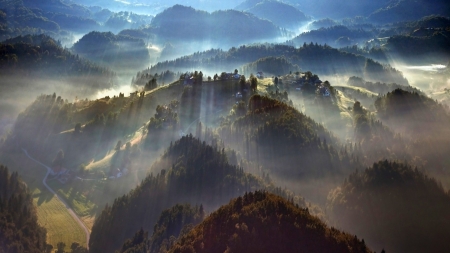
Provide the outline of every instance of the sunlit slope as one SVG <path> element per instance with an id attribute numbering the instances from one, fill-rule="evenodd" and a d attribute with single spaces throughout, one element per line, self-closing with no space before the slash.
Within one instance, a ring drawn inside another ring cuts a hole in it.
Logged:
<path id="1" fill-rule="evenodd" d="M 40 165 L 29 159 L 23 154 L 17 154 L 5 153 L 4 155 L 0 156 L 1 162 L 8 165 L 11 170 L 19 172 L 20 176 L 27 185 L 32 195 L 34 205 L 36 205 L 37 209 L 38 223 L 42 226 L 47 229 L 47 243 L 52 245 L 55 249 L 58 242 L 63 242 L 67 245 L 71 245 L 72 242 L 78 242 L 85 246 L 86 246 L 86 237 L 82 229 L 70 215 L 64 205 L 51 193 L 46 189 L 42 183 L 42 180 L 45 176 L 47 170 Z"/>
<path id="2" fill-rule="evenodd" d="M 338 177 L 355 165 L 352 160 L 344 150 L 337 138 L 325 128 L 311 118 L 282 102 L 265 96 L 255 95 L 250 98 L 247 114 L 221 126 L 219 130 L 221 137 L 226 143 L 240 152 L 243 158 L 261 165 L 272 174 L 280 178 L 304 180 L 308 178 L 320 178 L 332 175 Z M 340 117 L 340 113 L 337 113 L 336 117 Z"/>
<path id="3" fill-rule="evenodd" d="M 340 231 L 334 228 L 330 228 L 317 218 L 309 214 L 308 209 L 301 208 L 278 196 L 265 192 L 256 191 L 247 193 L 233 200 L 208 216 L 202 223 L 195 227 L 185 236 L 178 240 L 169 252 L 275 252 L 354 252 L 365 253 L 371 252 L 367 246 L 355 236 Z"/>
<path id="4" fill-rule="evenodd" d="M 185 136 L 171 145 L 159 161 L 154 164 L 152 170 L 160 173 L 148 175 L 137 188 L 125 195 L 115 200 L 113 204 L 106 206 L 94 223 L 90 241 L 90 250 L 108 252 L 118 248 L 125 239 L 130 237 L 141 227 L 147 230 L 153 227 L 161 211 L 177 203 L 183 203 L 187 202 L 195 204 L 203 203 L 206 210 L 211 210 L 224 203 L 231 197 L 237 196 L 249 190 L 267 188 L 276 191 L 274 187 L 266 184 L 259 178 L 245 172 L 239 167 L 229 164 L 226 154 L 222 151 L 199 141 L 191 136 Z M 277 190 L 281 194 L 286 194 L 283 190 Z M 119 217 L 131 217 L 125 220 Z"/>

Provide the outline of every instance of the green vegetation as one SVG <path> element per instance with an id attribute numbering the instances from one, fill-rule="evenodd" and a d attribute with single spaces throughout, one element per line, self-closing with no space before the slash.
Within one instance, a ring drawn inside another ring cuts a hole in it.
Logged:
<path id="1" fill-rule="evenodd" d="M 450 211 L 450 196 L 435 179 L 431 178 L 419 170 L 397 162 L 380 161 L 362 172 L 355 171 L 347 178 L 341 186 L 330 192 L 328 208 L 331 220 L 338 226 L 365 239 L 371 247 L 385 248 L 387 252 L 444 252 L 450 250 L 448 245 L 450 224 L 447 218 Z"/>
<path id="2" fill-rule="evenodd" d="M 204 222 L 197 226 L 185 236 L 178 240 L 169 252 L 300 252 L 371 252 L 365 244 L 364 240 L 360 241 L 357 237 L 340 231 L 334 228 L 330 228 L 317 218 L 309 214 L 308 209 L 300 208 L 292 203 L 278 196 L 265 192 L 258 191 L 247 193 L 233 200 L 228 204 L 223 206 L 206 218 Z"/>
<path id="3" fill-rule="evenodd" d="M 267 75 L 275 74 L 273 75 L 283 75 L 287 74 L 291 72 L 295 72 L 300 71 L 300 67 L 289 62 L 286 58 L 280 57 L 266 57 L 260 59 L 256 61 L 245 65 L 241 67 L 242 73 L 247 75 L 252 73 L 256 73 L 260 71 L 264 72 Z"/>
<path id="4" fill-rule="evenodd" d="M 145 66 L 150 60 L 148 51 L 144 42 L 142 39 L 127 36 L 115 35 L 110 32 L 98 32 L 94 31 L 85 35 L 73 45 L 73 50 L 78 54 L 85 57 L 90 60 L 104 64 L 118 70 L 122 68 L 128 68 L 132 67 L 135 68 Z"/>
<path id="5" fill-rule="evenodd" d="M 185 136 L 170 146 L 163 156 L 152 167 L 152 171 L 159 172 L 156 176 L 152 174 L 146 177 L 139 186 L 126 195 L 116 199 L 112 205 L 107 205 L 97 218 L 92 229 L 90 244 L 90 250 L 97 252 L 110 252 L 121 247 L 120 242 L 130 237 L 141 227 L 147 231 L 154 226 L 161 211 L 175 204 L 188 202 L 198 204 L 203 202 L 204 208 L 208 210 L 227 201 L 231 197 L 237 196 L 247 191 L 266 188 L 288 197 L 293 197 L 286 192 L 265 183 L 260 179 L 243 171 L 242 168 L 229 164 L 227 156 L 224 151 L 201 142 L 191 136 Z M 304 205 L 303 199 L 295 199 Z M 134 217 L 131 219 L 123 219 L 118 217 Z"/>
<path id="6" fill-rule="evenodd" d="M 370 77 L 370 80 L 386 82 L 394 82 L 400 84 L 408 84 L 408 82 L 399 71 L 388 65 L 383 65 L 363 56 L 345 52 L 338 50 L 326 45 L 320 45 L 312 43 L 306 44 L 299 48 L 290 45 L 268 44 L 245 45 L 237 48 L 233 47 L 227 51 L 217 50 L 210 50 L 169 61 L 160 62 L 150 68 L 151 73 L 166 71 L 167 69 L 178 70 L 189 70 L 193 68 L 202 69 L 208 69 L 212 71 L 220 71 L 224 69 L 235 69 L 236 64 L 246 64 L 267 57 L 283 57 L 290 63 L 317 73 L 334 75 L 338 73 L 341 75 L 353 75 Z"/>
<path id="7" fill-rule="evenodd" d="M 62 47 L 59 43 L 47 35 L 28 35 L 17 37 L 3 41 L 0 45 L 0 49 L 2 53 L 0 56 L 0 72 L 4 78 L 11 77 L 16 75 L 21 76 L 25 75 L 30 77 L 51 79 L 62 78 L 68 81 L 73 85 L 80 85 L 81 82 L 84 88 L 95 89 L 100 89 L 111 88 L 115 82 L 116 77 L 115 73 L 103 67 L 98 66 L 78 57 Z M 2 82 L 2 87 L 8 83 Z M 33 83 L 27 83 L 29 86 Z"/>
<path id="8" fill-rule="evenodd" d="M 237 119 L 233 122 L 229 121 L 223 124 L 218 131 L 222 139 L 226 141 L 229 145 L 239 151 L 242 157 L 248 161 L 253 161 L 262 165 L 272 173 L 283 178 L 299 178 L 321 177 L 332 174 L 337 175 L 348 171 L 349 167 L 355 166 L 356 158 L 350 158 L 348 147 L 340 147 L 339 141 L 327 130 L 321 125 L 295 109 L 279 101 L 263 96 L 255 95 L 250 98 L 246 115 Z"/>
<path id="9" fill-rule="evenodd" d="M 33 253 L 44 252 L 46 248 L 46 230 L 38 224 L 38 219 L 31 195 L 25 183 L 19 177 L 17 171 L 10 174 L 9 169 L 0 164 L 0 225 L 1 229 L 0 238 L 0 252 L 28 252 Z"/>
<path id="10" fill-rule="evenodd" d="M 150 252 L 152 253 L 165 252 L 175 244 L 175 239 L 181 237 L 191 230 L 194 226 L 203 221 L 205 215 L 202 205 L 193 207 L 188 204 L 181 205 L 177 203 L 176 205 L 162 212 L 153 230 L 153 233 L 149 239 L 148 233 L 144 232 L 142 228 L 135 234 L 133 238 L 126 240 L 119 252 L 119 253 L 142 252 Z"/>

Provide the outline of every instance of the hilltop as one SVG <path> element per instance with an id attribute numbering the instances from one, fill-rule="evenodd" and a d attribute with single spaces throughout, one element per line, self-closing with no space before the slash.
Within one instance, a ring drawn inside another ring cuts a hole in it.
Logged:
<path id="1" fill-rule="evenodd" d="M 364 237 L 369 246 L 376 248 L 384 247 L 387 252 L 438 252 L 446 251 L 450 247 L 446 242 L 449 238 L 449 226 L 447 217 L 450 210 L 450 197 L 436 180 L 417 169 L 404 164 L 385 160 L 375 163 L 369 168 L 361 172 L 356 171 L 350 175 L 341 186 L 330 192 L 328 205 L 331 221 L 338 226 L 346 230 Z"/>
<path id="2" fill-rule="evenodd" d="M 271 0 L 263 0 L 261 1 L 246 1 L 237 6 L 235 9 L 240 10 L 251 13 L 258 17 L 262 19 L 267 19 L 273 22 L 277 26 L 293 30 L 298 28 L 305 23 L 311 19 L 309 16 L 305 15 L 302 11 L 291 5 L 283 2 Z M 281 12 L 284 15 L 280 15 Z"/>
<path id="3" fill-rule="evenodd" d="M 97 218 L 92 229 L 90 244 L 90 250 L 96 251 L 111 251 L 120 247 L 120 242 L 130 237 L 141 227 L 147 230 L 153 227 L 161 211 L 177 203 L 189 203 L 198 204 L 203 203 L 205 210 L 212 210 L 224 203 L 230 198 L 240 195 L 248 191 L 270 187 L 257 177 L 244 172 L 240 167 L 230 164 L 224 151 L 201 142 L 191 136 L 184 136 L 169 147 L 163 156 L 152 167 L 152 171 L 158 175 L 151 174 L 144 179 L 141 184 L 129 193 L 116 199 L 112 205 L 107 205 Z M 125 221 L 117 217 L 134 217 Z M 284 191 L 275 189 L 272 185 L 273 190 L 287 195 Z"/>
<path id="4" fill-rule="evenodd" d="M 179 239 L 169 252 L 297 252 L 371 252 L 364 242 L 360 240 L 355 236 L 342 232 L 334 228 L 330 228 L 317 218 L 309 214 L 308 209 L 298 207 L 281 197 L 265 192 L 257 191 L 247 193 L 240 197 L 236 198 L 209 215 L 204 221 L 194 228 L 186 235 Z"/>

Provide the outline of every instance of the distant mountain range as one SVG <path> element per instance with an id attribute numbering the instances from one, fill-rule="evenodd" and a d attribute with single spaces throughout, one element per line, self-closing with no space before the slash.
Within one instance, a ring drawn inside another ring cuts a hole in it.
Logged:
<path id="1" fill-rule="evenodd" d="M 273 22 L 277 26 L 289 29 L 297 29 L 306 22 L 312 19 L 303 13 L 302 11 L 291 5 L 280 1 L 270 0 L 248 0 L 235 7 L 236 11 L 237 10 L 248 12 L 253 14 L 258 17 L 263 19 L 267 19 Z"/>

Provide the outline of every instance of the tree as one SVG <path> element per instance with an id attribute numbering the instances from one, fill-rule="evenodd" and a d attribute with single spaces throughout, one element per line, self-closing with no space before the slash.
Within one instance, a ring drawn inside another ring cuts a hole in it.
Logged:
<path id="1" fill-rule="evenodd" d="M 279 80 L 278 77 L 275 77 L 274 82 L 275 85 L 278 85 Z"/>
<path id="2" fill-rule="evenodd" d="M 78 134 L 79 133 L 81 132 L 81 125 L 82 124 L 78 123 L 75 125 L 74 132 Z"/>
<path id="3" fill-rule="evenodd" d="M 118 151 L 119 151 L 122 145 L 122 142 L 119 140 L 116 145 L 115 150 Z"/>
<path id="4" fill-rule="evenodd" d="M 234 71 L 235 76 L 237 73 L 238 75 L 238 70 L 236 68 Z"/>
<path id="5" fill-rule="evenodd" d="M 60 149 L 57 154 L 52 163 L 52 166 L 62 166 L 62 165 L 64 158 L 64 153 L 62 149 Z"/>
<path id="6" fill-rule="evenodd" d="M 252 74 L 250 76 L 250 86 L 253 92 L 256 92 L 257 90 L 258 81 L 256 77 Z"/>
<path id="7" fill-rule="evenodd" d="M 65 246 L 66 246 L 64 242 L 58 242 L 57 245 L 57 251 L 54 253 L 65 253 L 64 248 L 65 250 Z"/>
<path id="8" fill-rule="evenodd" d="M 53 246 L 50 244 L 46 244 L 46 253 L 51 253 L 53 250 Z"/>
<path id="9" fill-rule="evenodd" d="M 244 89 L 246 84 L 245 76 L 243 75 L 241 75 L 240 78 L 239 83 L 241 87 L 241 89 Z"/>
<path id="10" fill-rule="evenodd" d="M 88 250 L 77 242 L 73 242 L 70 247 L 72 251 L 70 252 L 73 253 L 88 253 Z"/>

